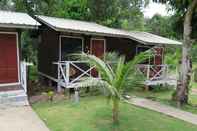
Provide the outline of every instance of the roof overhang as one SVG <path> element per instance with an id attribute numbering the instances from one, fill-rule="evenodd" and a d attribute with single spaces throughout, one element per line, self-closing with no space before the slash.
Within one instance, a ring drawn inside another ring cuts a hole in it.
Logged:
<path id="1" fill-rule="evenodd" d="M 29 29 L 38 29 L 38 26 L 42 25 L 34 19 L 29 15 L 26 13 L 18 12 L 6 11 L 0 10 L 0 28 L 14 28 Z"/>
<path id="2" fill-rule="evenodd" d="M 110 37 L 125 38 L 133 40 L 146 45 L 182 45 L 182 43 L 177 41 L 166 38 L 156 35 L 145 32 L 131 32 L 123 30 L 111 28 L 100 25 L 98 25 L 103 27 L 104 29 L 102 33 L 100 29 L 96 30 L 96 29 L 93 31 L 83 29 L 85 28 L 80 29 L 80 28 L 80 26 L 78 26 L 79 29 L 73 28 L 73 29 L 69 27 L 63 26 L 59 26 L 59 28 L 56 22 L 55 24 L 52 22 L 57 21 L 58 21 L 59 24 L 59 18 L 49 17 L 44 16 L 40 16 L 36 15 L 36 18 L 42 23 L 48 26 L 54 30 L 60 32 L 67 32 L 72 33 L 89 35 L 104 36 Z M 96 26 L 99 24 L 95 25 L 91 25 L 93 24 L 90 22 L 84 22 L 84 24 L 88 24 L 91 26 Z M 62 17 L 60 22 L 65 22 L 63 21 L 62 21 Z M 75 22 L 73 19 L 71 22 Z M 68 24 L 68 19 L 66 21 Z M 100 27 L 95 27 L 98 28 Z M 106 29 L 107 31 L 104 30 Z M 108 31 L 110 30 L 111 32 Z"/>

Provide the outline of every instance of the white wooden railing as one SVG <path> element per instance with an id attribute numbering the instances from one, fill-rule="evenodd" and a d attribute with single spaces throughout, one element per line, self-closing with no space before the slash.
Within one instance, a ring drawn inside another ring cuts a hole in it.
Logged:
<path id="1" fill-rule="evenodd" d="M 164 64 L 165 65 L 150 65 L 144 64 L 140 64 L 136 66 L 138 67 L 138 68 L 145 76 L 146 74 L 146 79 L 149 80 L 157 80 L 166 78 L 168 74 L 168 65 Z"/>
<path id="2" fill-rule="evenodd" d="M 21 85 L 25 92 L 26 94 L 27 90 L 27 63 L 25 62 L 21 62 L 21 66 L 20 64 L 21 68 L 20 67 L 21 71 Z"/>
<path id="3" fill-rule="evenodd" d="M 78 81 L 80 81 L 81 78 L 86 77 L 93 77 L 91 73 L 92 69 L 96 68 L 94 67 L 96 66 L 91 66 L 89 65 L 88 67 L 88 62 L 86 61 L 61 61 L 57 62 L 53 62 L 58 66 L 58 86 L 62 86 L 66 88 L 73 88 L 72 85 L 73 84 Z"/>

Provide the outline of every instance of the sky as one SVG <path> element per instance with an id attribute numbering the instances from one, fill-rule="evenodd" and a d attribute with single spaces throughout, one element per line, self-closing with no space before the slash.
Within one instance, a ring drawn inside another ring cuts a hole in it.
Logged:
<path id="1" fill-rule="evenodd" d="M 150 4 L 143 10 L 144 14 L 144 16 L 150 18 L 156 14 L 159 14 L 163 16 L 167 16 L 171 14 L 172 14 L 172 12 L 168 12 L 167 10 L 167 6 L 165 4 L 157 3 L 150 2 Z"/>

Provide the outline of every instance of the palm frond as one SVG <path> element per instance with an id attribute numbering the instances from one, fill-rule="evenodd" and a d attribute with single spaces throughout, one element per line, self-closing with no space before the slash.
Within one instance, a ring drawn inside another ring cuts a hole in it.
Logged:
<path id="1" fill-rule="evenodd" d="M 118 60 L 117 67 L 115 73 L 116 71 L 114 82 L 114 84 L 118 90 L 122 87 L 120 87 L 121 80 L 123 76 L 122 69 L 123 71 L 125 64 L 124 66 L 125 62 L 125 57 L 120 57 Z"/>
<path id="2" fill-rule="evenodd" d="M 113 71 L 115 71 L 115 70 L 117 67 L 117 60 L 119 59 L 120 55 L 116 52 L 107 52 L 109 53 L 105 53 L 104 59 L 105 57 L 105 62 L 110 66 Z"/>
<path id="3" fill-rule="evenodd" d="M 109 96 L 116 97 L 120 98 L 120 96 L 116 88 L 115 89 L 112 85 L 105 81 L 101 79 L 90 77 L 86 77 L 82 78 L 79 82 L 77 82 L 73 85 L 77 88 L 90 87 L 97 87 L 106 89 L 109 93 L 107 93 L 111 95 Z"/>
<path id="4" fill-rule="evenodd" d="M 121 81 L 120 85 L 118 86 L 123 87 L 124 87 L 125 83 L 130 81 L 126 81 L 130 74 L 131 76 L 136 70 L 136 65 L 144 61 L 151 55 L 151 51 L 145 51 L 147 52 L 143 52 L 138 55 L 137 55 L 132 59 L 134 60 L 132 60 L 127 63 L 126 64 L 124 67 L 124 69 L 122 71 L 122 76 L 120 81 Z"/>

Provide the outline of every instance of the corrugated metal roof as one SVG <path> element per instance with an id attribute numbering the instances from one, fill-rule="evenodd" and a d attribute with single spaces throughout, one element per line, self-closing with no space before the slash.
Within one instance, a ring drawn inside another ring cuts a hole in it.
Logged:
<path id="1" fill-rule="evenodd" d="M 144 32 L 130 32 L 122 30 L 111 28 L 104 26 L 91 22 L 87 22 L 75 20 L 66 19 L 62 18 L 58 18 L 45 16 L 36 16 L 41 22 L 47 25 L 57 31 L 65 32 L 82 33 L 91 35 L 110 36 L 124 38 L 128 38 L 146 44 L 181 44 L 180 42 L 176 41 L 166 38 L 148 33 Z"/>
<path id="2" fill-rule="evenodd" d="M 0 11 L 0 27 L 13 28 L 36 28 L 41 24 L 35 20 L 27 14 L 25 13 L 14 12 L 6 11 Z"/>
<path id="3" fill-rule="evenodd" d="M 120 36 L 124 36 L 125 34 L 124 32 L 104 26 L 91 22 L 86 22 L 77 20 L 73 20 L 60 18 L 51 17 L 43 16 L 36 16 L 39 20 L 52 28 L 57 31 L 65 31 L 76 32 L 80 32 L 88 34 L 92 34 L 96 33 L 98 35 L 103 35 L 103 34 L 112 36 L 116 36 L 116 35 Z"/>
<path id="4" fill-rule="evenodd" d="M 129 32 L 129 35 L 139 41 L 141 41 L 145 43 L 154 44 L 175 44 L 180 45 L 183 43 L 173 40 L 163 37 L 153 34 L 146 32 Z"/>

